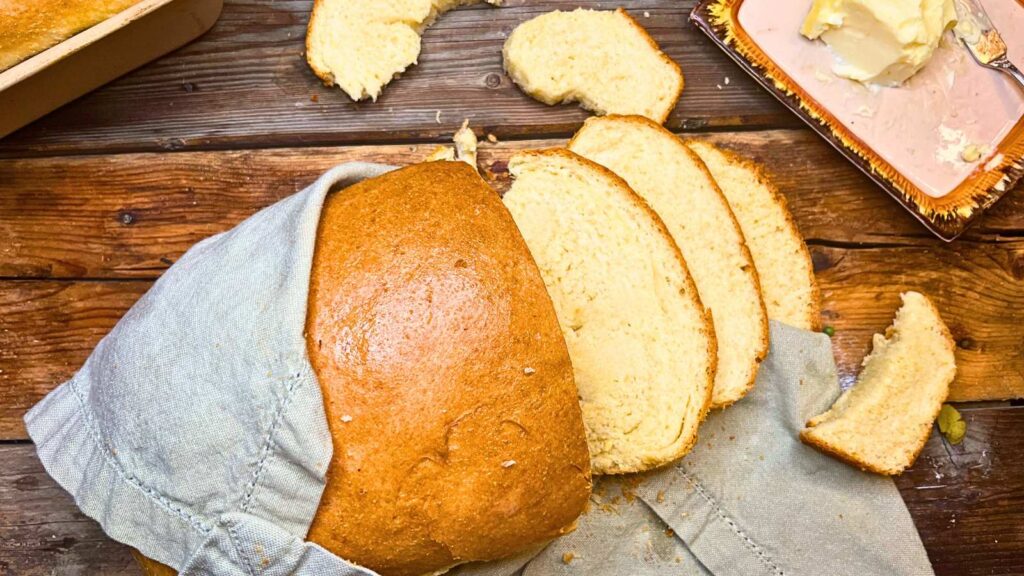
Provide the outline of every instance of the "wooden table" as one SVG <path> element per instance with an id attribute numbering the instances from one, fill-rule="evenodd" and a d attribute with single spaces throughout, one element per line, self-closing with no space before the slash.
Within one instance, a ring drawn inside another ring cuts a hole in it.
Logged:
<path id="1" fill-rule="evenodd" d="M 509 0 L 505 8 L 469 7 L 446 15 L 426 33 L 420 64 L 392 83 L 376 103 L 356 103 L 317 82 L 303 59 L 303 43 L 309 0 L 229 0 L 217 25 L 200 40 L 99 90 L 0 141 L 0 574 L 137 574 L 126 548 L 108 539 L 43 472 L 21 422 L 24 411 L 79 367 L 93 346 L 186 248 L 203 237 L 226 229 L 265 206 L 308 185 L 325 168 L 354 158 L 400 164 L 418 161 L 466 118 L 480 131 L 497 135 L 498 144 L 484 143 L 481 158 L 489 176 L 500 186 L 507 178 L 505 161 L 511 150 L 562 144 L 587 115 L 574 106 L 547 107 L 523 96 L 502 72 L 499 48 L 516 23 L 556 7 L 574 8 L 579 2 Z M 1011 193 L 960 240 L 948 245 L 936 239 L 745 76 L 686 22 L 692 1 L 647 0 L 627 6 L 685 71 L 687 89 L 667 124 L 671 129 L 724 144 L 764 163 L 787 198 L 811 249 L 824 297 L 824 323 L 835 328 L 835 349 L 844 384 L 852 382 L 872 334 L 888 325 L 902 289 L 918 289 L 935 298 L 958 342 L 959 374 L 954 393 L 958 400 L 1024 397 L 1024 193 Z M 1024 405 L 1016 400 L 961 403 L 969 431 L 963 445 L 950 446 L 934 433 L 917 464 L 897 481 L 939 575 L 1024 574 Z"/>

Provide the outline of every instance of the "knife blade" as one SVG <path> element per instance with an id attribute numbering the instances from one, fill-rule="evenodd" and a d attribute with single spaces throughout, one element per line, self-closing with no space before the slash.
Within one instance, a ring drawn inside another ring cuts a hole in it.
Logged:
<path id="1" fill-rule="evenodd" d="M 1012 77 L 1024 88 L 1024 75 L 1008 58 L 1006 45 L 984 8 L 978 0 L 953 0 L 958 19 L 957 23 L 953 30 L 954 34 L 971 54 L 975 61 L 982 66 L 1007 73 Z"/>

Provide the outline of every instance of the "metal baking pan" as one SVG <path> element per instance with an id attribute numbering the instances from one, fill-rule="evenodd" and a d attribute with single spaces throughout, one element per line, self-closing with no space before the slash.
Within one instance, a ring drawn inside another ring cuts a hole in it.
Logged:
<path id="1" fill-rule="evenodd" d="M 221 13 L 224 0 L 142 0 L 142 1 L 54 46 L 35 55 L 0 73 L 0 138 L 74 99 L 114 79 L 191 41 L 212 27 Z"/>

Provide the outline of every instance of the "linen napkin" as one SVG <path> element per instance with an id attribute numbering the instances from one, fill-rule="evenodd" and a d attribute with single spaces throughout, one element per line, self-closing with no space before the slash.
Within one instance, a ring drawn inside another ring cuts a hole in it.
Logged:
<path id="1" fill-rule="evenodd" d="M 597 480 L 589 511 L 581 518 L 576 531 L 555 541 L 537 554 L 524 554 L 500 566 L 476 565 L 464 567 L 458 576 L 507 576 L 521 571 L 524 576 L 584 574 L 589 576 L 654 575 L 777 576 L 932 576 L 932 568 L 905 504 L 891 479 L 860 471 L 802 444 L 797 437 L 806 420 L 830 407 L 840 392 L 829 337 L 772 321 L 770 336 L 771 350 L 761 367 L 754 390 L 728 409 L 712 412 L 700 429 L 700 439 L 692 452 L 676 464 L 645 474 Z"/>
<path id="2" fill-rule="evenodd" d="M 80 371 L 26 414 L 26 423 L 46 470 L 71 494 L 82 511 L 99 522 L 108 535 L 188 575 L 373 575 L 304 539 L 319 502 L 332 449 L 320 392 L 305 350 L 304 328 L 310 268 L 320 211 L 327 192 L 388 171 L 388 166 L 354 163 L 333 168 L 305 190 L 263 210 L 230 231 L 202 241 L 180 258 L 99 344 Z M 798 575 L 932 574 L 908 512 L 891 480 L 864 474 L 800 444 L 796 436 L 806 418 L 826 408 L 839 393 L 828 337 L 773 324 L 771 351 L 748 398 L 706 420 L 696 449 L 680 463 L 642 476 L 598 480 L 590 509 L 574 532 L 542 549 L 510 559 L 458 568 L 461 575 L 637 574 Z"/>

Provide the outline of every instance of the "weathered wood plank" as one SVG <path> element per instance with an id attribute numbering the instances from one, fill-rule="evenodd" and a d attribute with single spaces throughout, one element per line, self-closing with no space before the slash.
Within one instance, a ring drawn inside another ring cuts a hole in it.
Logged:
<path id="1" fill-rule="evenodd" d="M 622 3 L 552 0 L 542 5 L 524 0 L 510 0 L 500 9 L 479 6 L 460 9 L 444 16 L 425 34 L 420 62 L 387 87 L 378 102 L 353 103 L 339 89 L 328 89 L 311 73 L 304 59 L 304 37 L 312 0 L 228 0 L 218 24 L 199 40 L 59 110 L 0 142 L 0 155 L 57 154 L 120 150 L 158 150 L 378 142 L 414 139 L 443 139 L 466 117 L 500 135 L 568 135 L 587 115 L 574 105 L 548 107 L 523 95 L 502 70 L 501 46 L 516 24 L 545 11 L 589 6 L 613 9 Z M 642 0 L 628 3 L 628 8 L 684 70 L 686 85 L 682 99 L 668 122 L 673 128 L 700 128 L 730 126 L 799 126 L 799 121 L 756 85 L 686 20 L 695 1 Z"/>
<path id="2" fill-rule="evenodd" d="M 835 327 L 834 347 L 843 384 L 851 384 L 870 345 L 871 334 L 885 330 L 898 306 L 898 293 L 912 288 L 932 296 L 959 343 L 957 351 L 958 375 L 951 394 L 954 399 L 969 400 L 1024 396 L 1024 335 L 1020 331 L 1024 306 L 1024 278 L 1016 264 L 1024 254 L 1024 240 L 999 244 L 971 243 L 933 247 L 902 246 L 898 247 L 848 248 L 812 246 L 824 299 L 824 323 Z M 73 374 L 99 340 L 150 285 L 150 280 L 118 281 L 75 281 L 21 280 L 0 282 L 0 439 L 26 438 L 21 418 L 24 412 L 54 386 Z"/>
<path id="3" fill-rule="evenodd" d="M 0 235 L 10 240 L 0 246 L 0 276 L 30 278 L 152 278 L 197 240 L 225 229 L 280 198 L 302 188 L 328 167 L 353 159 L 405 165 L 422 159 L 434 144 L 150 154 L 133 154 L 0 160 Z M 814 134 L 800 130 L 772 130 L 710 137 L 764 163 L 786 195 L 801 229 L 809 240 L 831 244 L 900 244 L 936 247 L 943 245 Z M 959 241 L 992 241 L 1024 235 L 1024 195 L 1012 192 Z M 482 143 L 481 163 L 500 186 L 506 177 L 503 162 L 516 149 L 560 145 L 563 139 Z"/>
<path id="4" fill-rule="evenodd" d="M 965 408 L 963 413 L 968 424 L 968 435 L 961 446 L 948 446 L 934 433 L 916 464 L 896 480 L 939 576 L 1006 575 L 1019 574 L 1024 546 L 1024 476 L 1019 473 L 1024 464 L 1024 407 Z M 38 575 L 61 574 L 87 574 L 136 575 L 127 547 L 107 539 L 96 524 L 79 513 L 70 498 L 45 474 L 30 444 L 0 446 L 0 503 L 0 574 Z"/>
<path id="5" fill-rule="evenodd" d="M 69 495 L 46 474 L 31 444 L 0 445 L 0 526 L 0 574 L 15 576 L 67 576 L 76 575 L 137 576 L 139 572 L 127 547 L 108 538 L 95 522 L 80 512 Z"/>

